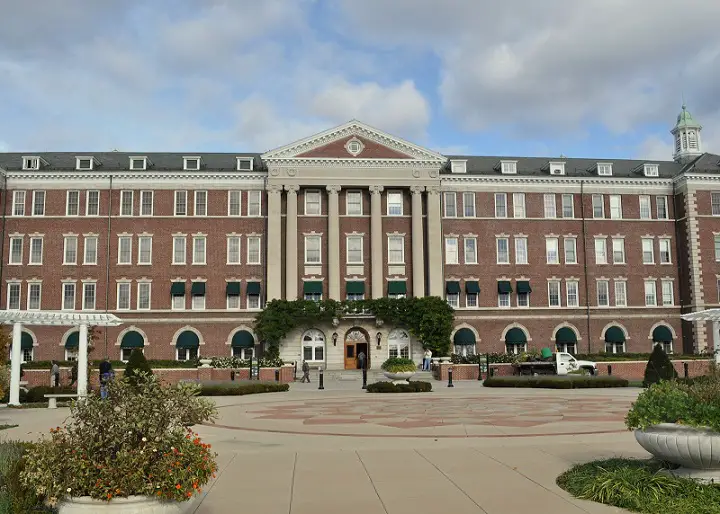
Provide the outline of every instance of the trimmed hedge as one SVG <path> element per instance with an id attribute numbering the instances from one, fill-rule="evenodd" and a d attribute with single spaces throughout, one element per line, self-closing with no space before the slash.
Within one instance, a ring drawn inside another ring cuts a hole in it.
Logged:
<path id="1" fill-rule="evenodd" d="M 164 360 L 148 360 L 150 367 L 154 369 L 169 368 L 197 368 L 200 362 L 196 360 L 188 361 Z M 32 361 L 22 364 L 24 370 L 35 369 L 51 369 L 51 361 Z M 124 369 L 127 366 L 125 362 L 112 360 L 111 363 L 114 370 Z M 61 367 L 66 367 L 70 368 L 74 365 L 75 361 L 55 361 Z M 98 369 L 102 359 L 89 358 L 93 363 L 92 369 Z"/>
<path id="2" fill-rule="evenodd" d="M 255 383 L 242 383 L 230 385 L 220 384 L 201 384 L 201 390 L 200 395 L 205 396 L 227 396 L 244 395 L 279 392 L 285 392 L 289 390 L 289 384 L 257 382 Z"/>
<path id="3" fill-rule="evenodd" d="M 609 376 L 577 376 L 558 377 L 556 376 L 523 376 L 501 377 L 492 377 L 484 380 L 483 385 L 487 387 L 528 388 L 569 389 L 602 388 L 625 387 L 629 386 L 628 380 L 617 377 Z"/>
<path id="4" fill-rule="evenodd" d="M 367 393 L 415 393 L 432 392 L 432 385 L 430 382 L 418 381 L 412 381 L 400 384 L 394 384 L 388 381 L 381 381 L 367 385 Z"/>
<path id="5" fill-rule="evenodd" d="M 25 389 L 20 389 L 19 399 L 21 404 L 32 403 L 47 403 L 48 399 L 44 398 L 44 394 L 76 394 L 76 388 L 72 387 L 63 386 L 55 388 L 48 386 L 38 386 L 29 388 L 26 393 Z M 7 392 L 2 399 L 3 404 L 9 402 L 9 392 Z"/>

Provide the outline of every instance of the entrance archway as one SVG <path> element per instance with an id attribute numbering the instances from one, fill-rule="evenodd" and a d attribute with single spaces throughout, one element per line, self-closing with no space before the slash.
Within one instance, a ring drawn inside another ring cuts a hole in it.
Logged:
<path id="1" fill-rule="evenodd" d="M 369 369 L 370 365 L 370 353 L 369 334 L 363 329 L 358 327 L 354 327 L 347 332 L 345 336 L 344 349 L 344 369 L 361 369 L 360 363 L 357 356 L 364 352 L 365 358 L 365 367 Z"/>

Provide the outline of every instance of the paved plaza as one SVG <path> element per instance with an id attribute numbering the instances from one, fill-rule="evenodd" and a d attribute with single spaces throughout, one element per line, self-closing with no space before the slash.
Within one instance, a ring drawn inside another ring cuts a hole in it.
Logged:
<path id="1" fill-rule="evenodd" d="M 478 382 L 458 382 L 453 389 L 434 381 L 434 393 L 403 395 L 365 393 L 358 382 L 327 382 L 325 390 L 319 391 L 316 384 L 293 384 L 289 393 L 216 398 L 220 415 L 215 425 L 197 427 L 201 435 L 218 452 L 220 472 L 190 509 L 198 514 L 242 512 L 297 514 L 342 512 L 346 514 L 465 513 L 512 514 L 527 512 L 545 514 L 608 513 L 625 511 L 575 499 L 554 485 L 556 476 L 576 463 L 613 456 L 648 457 L 623 425 L 623 418 L 639 389 L 611 389 L 564 391 L 520 389 L 484 389 Z M 5 437 L 31 439 L 64 421 L 68 409 L 0 410 L 0 421 L 21 425 L 4 433 Z"/>

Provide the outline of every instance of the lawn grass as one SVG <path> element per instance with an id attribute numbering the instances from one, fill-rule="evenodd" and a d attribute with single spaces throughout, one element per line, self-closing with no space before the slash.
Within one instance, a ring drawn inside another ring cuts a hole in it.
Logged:
<path id="1" fill-rule="evenodd" d="M 691 480 L 672 477 L 659 472 L 663 469 L 663 464 L 655 460 L 611 459 L 578 465 L 558 477 L 557 485 L 579 498 L 594 501 L 644 514 L 720 514 L 720 485 L 702 485 Z"/>

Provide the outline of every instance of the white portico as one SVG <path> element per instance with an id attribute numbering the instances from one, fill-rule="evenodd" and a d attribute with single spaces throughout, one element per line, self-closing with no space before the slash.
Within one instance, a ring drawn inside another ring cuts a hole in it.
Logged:
<path id="1" fill-rule="evenodd" d="M 9 405 L 19 405 L 20 379 L 20 369 L 22 358 L 21 349 L 22 329 L 23 325 L 36 326 L 70 326 L 79 328 L 77 395 L 80 400 L 87 395 L 87 381 L 88 331 L 89 326 L 99 326 L 104 327 L 121 325 L 122 321 L 112 314 L 100 313 L 72 313 L 52 311 L 0 311 L 0 323 L 13 325 L 11 357 L 11 375 L 9 401 Z"/>
<path id="2" fill-rule="evenodd" d="M 720 365 L 720 309 L 710 309 L 706 310 L 687 314 L 681 316 L 682 320 L 693 322 L 712 322 L 713 331 L 714 353 L 716 364 Z"/>

